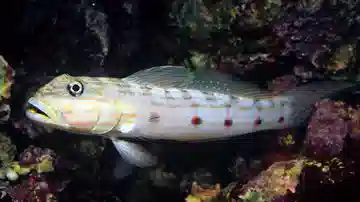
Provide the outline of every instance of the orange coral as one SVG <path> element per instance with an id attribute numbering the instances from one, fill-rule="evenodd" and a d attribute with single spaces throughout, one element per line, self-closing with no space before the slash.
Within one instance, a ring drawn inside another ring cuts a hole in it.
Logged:
<path id="1" fill-rule="evenodd" d="M 207 189 L 203 188 L 195 182 L 192 184 L 191 193 L 186 199 L 187 202 L 208 202 L 212 201 L 218 197 L 221 191 L 220 184 L 216 184 L 214 189 Z"/>

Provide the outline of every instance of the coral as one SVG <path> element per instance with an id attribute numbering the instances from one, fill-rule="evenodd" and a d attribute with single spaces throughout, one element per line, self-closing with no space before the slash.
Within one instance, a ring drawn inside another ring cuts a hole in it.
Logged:
<path id="1" fill-rule="evenodd" d="M 265 199 L 263 197 L 261 192 L 253 191 L 249 191 L 245 193 L 246 194 L 239 197 L 239 198 L 243 200 L 245 202 L 265 202 Z"/>
<path id="2" fill-rule="evenodd" d="M 324 157 L 332 157 L 340 154 L 347 143 L 345 140 L 348 135 L 350 142 L 355 143 L 359 138 L 360 125 L 359 124 L 360 110 L 358 106 L 354 107 L 342 101 L 323 100 L 315 104 L 315 110 L 308 125 L 307 136 L 305 142 L 305 147 L 308 155 L 314 157 L 318 156 L 320 160 Z"/>
<path id="3" fill-rule="evenodd" d="M 283 136 L 279 138 L 279 141 L 280 145 L 287 146 L 289 146 L 295 144 L 295 142 L 293 136 L 289 133 L 285 136 Z"/>
<path id="4" fill-rule="evenodd" d="M 55 196 L 56 192 L 61 191 L 63 188 L 64 184 L 60 183 L 55 183 L 47 179 L 44 176 L 37 174 L 33 175 L 30 175 L 26 180 L 22 181 L 22 183 L 6 188 L 5 191 L 11 198 L 13 201 L 28 202 L 53 202 L 57 201 Z"/>
<path id="5" fill-rule="evenodd" d="M 199 0 L 189 0 L 182 2 L 178 1 L 174 1 L 172 7 L 172 11 L 170 14 L 170 16 L 178 27 L 184 30 L 188 33 L 193 37 L 200 39 L 202 39 L 210 37 L 211 32 L 222 30 L 228 30 L 236 15 L 236 8 L 231 1 L 223 1 L 216 3 L 209 3 L 205 1 Z"/>
<path id="6" fill-rule="evenodd" d="M 0 94 L 2 99 L 9 99 L 11 95 L 11 91 L 10 90 L 12 85 L 14 81 L 13 77 L 15 76 L 15 72 L 12 68 L 0 54 L 0 78 L 2 79 L 1 81 L 0 90 L 1 88 Z"/>
<path id="7" fill-rule="evenodd" d="M 326 13 L 322 12 L 317 12 L 313 14 L 303 11 L 290 10 L 284 16 L 274 23 L 273 30 L 277 36 L 281 38 L 284 42 L 286 46 L 283 53 L 284 54 L 291 52 L 295 52 L 298 58 L 307 58 L 313 62 L 323 55 L 318 55 L 329 51 L 329 45 L 338 42 L 341 38 L 341 33 L 345 31 L 339 19 L 335 19 L 331 17 Z M 335 24 L 337 29 L 333 29 Z M 317 66 L 319 64 L 313 64 Z"/>
<path id="8" fill-rule="evenodd" d="M 0 133 L 0 161 L 2 165 L 6 164 L 14 159 L 16 153 L 16 149 L 15 145 L 13 145 L 10 139 L 4 133 Z"/>
<path id="9" fill-rule="evenodd" d="M 19 155 L 19 161 L 13 161 L 8 163 L 1 168 L 0 172 L 2 179 L 6 178 L 11 181 L 18 181 L 10 186 L 8 185 L 2 188 L 7 195 L 14 201 L 27 202 L 49 202 L 56 201 L 55 194 L 63 189 L 66 184 L 65 181 L 57 179 L 51 179 L 46 173 L 54 171 L 54 163 L 56 156 L 52 150 L 48 149 L 42 149 L 31 145 Z M 21 174 L 25 177 L 18 178 Z"/>
<path id="10" fill-rule="evenodd" d="M 181 182 L 183 189 L 186 189 L 186 193 L 191 193 L 187 196 L 186 201 L 193 202 L 207 202 L 220 200 L 222 196 L 220 186 L 220 184 L 215 182 L 217 181 L 213 175 L 213 173 L 208 170 L 204 168 L 199 168 L 195 170 L 195 171 L 183 176 L 182 182 Z"/>
<path id="11" fill-rule="evenodd" d="M 19 157 L 19 161 L 21 165 L 32 165 L 36 164 L 37 165 L 36 167 L 39 171 L 43 171 L 42 169 L 46 170 L 49 169 L 48 162 L 53 160 L 55 157 L 56 156 L 54 152 L 50 149 L 42 149 L 31 145 L 21 153 Z"/>
<path id="12" fill-rule="evenodd" d="M 197 67 L 205 66 L 212 67 L 219 61 L 218 70 L 223 70 L 252 79 L 252 75 L 247 74 L 260 67 L 261 71 L 257 70 L 255 80 L 262 84 L 272 79 L 269 88 L 276 93 L 296 86 L 299 81 L 306 81 L 324 76 L 324 72 L 339 73 L 351 65 L 354 54 L 352 41 L 347 39 L 348 19 L 344 19 L 342 14 L 337 14 L 331 10 L 326 11 L 321 8 L 324 0 L 299 1 L 295 3 L 276 0 L 257 1 L 253 0 L 226 1 L 184 0 L 164 3 L 167 10 L 169 5 L 173 4 L 174 17 L 187 41 L 171 36 L 182 46 L 172 48 L 172 52 L 163 51 L 151 38 L 168 38 L 161 33 L 172 33 L 173 29 L 162 29 L 164 23 L 156 18 L 156 26 L 150 21 L 141 22 L 141 18 L 149 18 L 146 5 L 157 6 L 156 2 L 144 3 L 148 1 L 119 2 L 83 1 L 77 3 L 52 1 L 29 1 L 19 10 L 24 10 L 23 20 L 17 17 L 19 26 L 22 33 L 13 34 L 16 38 L 13 50 L 20 46 L 21 56 L 10 56 L 14 60 L 19 60 L 18 70 L 26 66 L 26 75 L 16 81 L 36 79 L 31 74 L 45 70 L 47 75 L 54 75 L 62 73 L 81 75 L 104 64 L 103 72 L 98 71 L 103 77 L 105 72 L 111 71 L 116 76 L 129 73 L 124 67 L 119 68 L 117 64 L 132 67 L 146 66 L 160 64 L 167 60 L 166 55 L 185 55 L 175 51 L 181 49 L 193 56 L 190 60 Z M 239 192 L 233 200 L 242 201 L 284 201 L 289 192 L 295 192 L 300 171 L 307 178 L 317 174 L 323 183 L 337 183 L 350 173 L 345 168 L 352 165 L 323 157 L 337 156 L 346 150 L 345 137 L 348 133 L 351 140 L 360 141 L 359 110 L 331 101 L 316 104 L 317 110 L 311 120 L 308 129 L 308 136 L 305 142 L 308 157 L 320 156 L 315 160 L 307 161 L 300 159 L 285 162 L 285 152 L 270 156 L 269 160 L 253 161 L 252 167 L 242 158 L 237 159 L 234 171 L 238 181 L 242 178 L 248 180 L 259 170 L 253 167 L 259 168 L 282 159 L 245 185 L 238 184 Z M 51 201 L 57 190 L 48 177 L 54 175 L 59 176 L 57 156 L 67 155 L 66 160 L 72 160 L 90 172 L 72 172 L 72 176 L 79 175 L 80 182 L 66 192 L 70 195 L 67 201 L 121 201 L 112 197 L 120 190 L 117 186 L 113 192 L 93 185 L 86 187 L 79 186 L 85 180 L 104 180 L 101 174 L 106 173 L 107 163 L 111 164 L 112 158 L 100 159 L 107 155 L 103 151 L 104 144 L 98 144 L 94 141 L 83 140 L 75 148 L 83 154 L 78 157 L 75 151 L 54 154 L 51 150 L 30 147 L 21 154 L 18 161 L 13 161 L 5 142 L 0 157 L 0 161 L 7 162 L 0 173 L 4 177 L 12 181 L 6 190 L 14 201 Z M 221 186 L 206 186 L 198 179 L 192 186 L 192 190 L 186 201 L 203 201 L 216 200 Z M 160 170 L 153 173 L 154 185 L 169 188 L 168 181 L 173 182 L 171 174 Z M 0 83 L 1 90 L 0 118 L 2 123 L 2 112 L 9 112 L 9 108 L 3 107 L 3 98 L 10 96 L 11 79 L 7 79 L 4 83 Z M 42 132 L 31 123 L 23 121 L 13 124 L 31 136 Z M 296 136 L 287 133 L 280 139 L 282 146 L 293 147 Z M 12 74 L 7 63 L 0 59 L 0 68 L 5 67 L 5 71 L 0 71 L 0 78 L 11 78 L 3 75 Z M 18 94 L 23 96 L 30 85 L 24 85 Z M 236 70 L 230 71 L 223 67 L 227 64 Z M 260 143 L 253 147 L 260 154 Z M 142 195 L 142 190 L 134 190 L 135 195 Z M 196 44 L 207 50 L 195 50 Z M 80 187 L 85 191 L 77 198 Z M 13 100 L 17 107 L 19 100 L 16 96 Z M 214 185 L 219 179 L 206 184 Z M 58 143 L 50 139 L 49 144 Z M 348 152 L 355 156 L 357 152 Z M 355 16 L 352 21 L 359 21 Z M 296 4 L 294 8 L 288 5 Z M 182 163 L 179 170 L 183 170 Z M 263 74 L 266 79 L 260 78 Z"/>
<path id="13" fill-rule="evenodd" d="M 293 73 L 305 81 L 324 76 L 324 73 L 328 74 L 345 67 L 343 64 L 348 64 L 347 60 L 351 57 L 351 50 L 346 50 L 347 45 L 340 45 L 343 39 L 342 37 L 347 32 L 349 24 L 347 23 L 347 19 L 345 19 L 340 16 L 335 16 L 329 12 L 325 12 L 321 10 L 316 12 L 307 11 L 303 10 L 289 9 L 283 16 L 272 24 L 272 30 L 278 38 L 284 45 L 284 47 L 281 51 L 281 55 L 292 57 L 295 56 L 294 60 L 296 60 Z M 330 60 L 337 62 L 329 63 Z"/>
<path id="14" fill-rule="evenodd" d="M 271 201 L 276 198 L 283 196 L 289 193 L 289 192 L 294 193 L 296 192 L 296 188 L 299 183 L 299 177 L 304 166 L 305 158 L 299 158 L 294 160 L 277 162 L 270 166 L 267 170 L 262 172 L 255 178 L 251 180 L 245 185 L 234 189 L 232 195 L 234 200 L 238 201 L 239 198 L 245 199 L 249 201 Z M 256 198 L 256 200 L 253 199 Z"/>
<path id="15" fill-rule="evenodd" d="M 34 147 L 35 146 L 31 146 L 25 150 L 20 156 L 20 161 L 9 161 L 1 167 L 0 172 L 0 179 L 7 179 L 11 181 L 15 181 L 19 179 L 19 175 L 28 175 L 31 171 L 35 171 L 40 174 L 42 173 L 54 171 L 54 167 L 53 163 L 55 155 L 51 150 L 47 149 L 43 149 Z"/>
<path id="16" fill-rule="evenodd" d="M 354 176 L 354 162 L 344 162 L 340 159 L 335 157 L 331 159 L 324 161 L 309 160 L 304 163 L 305 166 L 302 172 L 302 174 L 307 182 L 306 184 L 313 184 L 307 186 L 313 186 L 317 184 L 337 184 L 346 180 L 350 177 Z"/>
<path id="17" fill-rule="evenodd" d="M 30 167 L 22 167 L 17 163 L 19 162 L 12 162 L 7 165 L 3 166 L 0 170 L 0 179 L 7 179 L 11 181 L 15 181 L 18 180 L 20 174 L 21 175 L 25 175 L 29 173 L 30 173 L 31 169 Z"/>
<path id="18" fill-rule="evenodd" d="M 349 134 L 349 138 L 355 142 L 356 141 L 360 140 L 360 110 L 359 106 L 356 106 L 356 108 L 347 106 L 349 107 L 343 109 L 347 111 L 348 117 L 348 124 Z"/>
<path id="19" fill-rule="evenodd" d="M 11 88 L 14 82 L 14 78 L 15 72 L 1 55 L 0 56 L 0 122 L 3 123 L 9 120 L 11 109 L 9 104 L 9 100 L 11 96 Z"/>
<path id="20" fill-rule="evenodd" d="M 214 189 L 205 189 L 200 186 L 196 183 L 195 182 L 192 184 L 191 193 L 186 199 L 185 198 L 186 202 L 211 202 L 215 200 L 219 195 L 221 190 L 220 188 L 220 184 L 216 184 L 216 185 Z"/>
<path id="21" fill-rule="evenodd" d="M 350 44 L 352 43 L 348 44 L 345 44 L 341 45 L 338 49 L 337 48 L 333 55 L 330 59 L 327 65 L 327 69 L 329 72 L 336 73 L 339 71 L 344 70 L 352 66 L 351 65 L 350 63 L 353 61 L 354 58 L 355 50 L 354 44 Z"/>
<path id="22" fill-rule="evenodd" d="M 342 151 L 345 141 L 346 136 L 349 131 L 347 123 L 345 119 L 348 117 L 346 108 L 344 102 L 337 102 L 329 100 L 323 100 L 315 104 L 316 109 L 309 122 L 307 132 L 307 136 L 305 142 L 305 147 L 308 155 L 321 158 L 326 157 L 337 155 Z"/>

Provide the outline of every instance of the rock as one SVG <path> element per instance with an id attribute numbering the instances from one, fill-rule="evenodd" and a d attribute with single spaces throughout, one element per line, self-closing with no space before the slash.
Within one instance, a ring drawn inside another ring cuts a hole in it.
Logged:
<path id="1" fill-rule="evenodd" d="M 348 29 L 346 20 L 340 17 L 332 18 L 330 13 L 321 10 L 316 12 L 292 9 L 289 9 L 282 17 L 272 24 L 272 30 L 280 39 L 284 44 L 284 48 L 281 52 L 282 55 L 286 55 L 290 57 L 296 56 L 295 57 L 299 66 L 303 66 L 306 70 L 301 71 L 297 70 L 294 72 L 305 80 L 311 79 L 319 74 L 327 71 L 327 64 L 333 51 L 336 52 L 331 47 L 335 47 L 341 43 L 342 37 L 347 31 Z"/>
<path id="2" fill-rule="evenodd" d="M 12 68 L 2 56 L 0 54 L 0 80 L 1 78 L 0 87 L 0 123 L 4 123 L 9 119 L 11 110 L 10 107 L 8 100 L 10 99 L 11 95 L 11 88 L 14 82 L 15 71 Z"/>
<path id="3" fill-rule="evenodd" d="M 175 183 L 177 180 L 176 176 L 172 173 L 167 172 L 165 171 L 161 168 L 157 168 L 153 170 L 151 170 L 149 175 L 150 179 L 153 183 L 154 186 L 159 187 L 169 187 L 167 188 L 173 187 Z"/>
<path id="4" fill-rule="evenodd" d="M 249 171 L 248 170 L 248 166 L 246 160 L 242 157 L 240 156 L 235 159 L 235 160 L 232 167 L 229 169 L 232 173 L 235 178 L 241 180 L 239 179 L 243 179 L 247 177 Z"/>
<path id="5" fill-rule="evenodd" d="M 305 145 L 308 155 L 310 156 L 319 158 L 330 157 L 340 154 L 342 152 L 345 141 L 346 136 L 349 131 L 347 123 L 345 119 L 347 115 L 344 103 L 328 100 L 324 100 L 315 104 L 316 109 L 309 122 L 307 132 L 307 136 L 305 141 Z"/>
<path id="6" fill-rule="evenodd" d="M 2 165 L 6 164 L 10 162 L 15 158 L 16 152 L 17 151 L 16 146 L 12 144 L 11 139 L 4 134 L 2 133 L 0 133 L 0 162 Z"/>
<path id="7" fill-rule="evenodd" d="M 109 30 L 107 15 L 103 12 L 101 3 L 93 3 L 90 1 L 84 1 L 76 3 L 70 2 L 65 3 L 56 1 L 57 2 L 50 3 L 40 0 L 27 2 L 25 7 L 22 21 L 19 25 L 24 43 L 24 51 L 27 57 L 23 59 L 23 64 L 21 66 L 26 68 L 27 77 L 33 73 L 39 73 L 43 74 L 44 70 L 49 75 L 64 72 L 70 73 L 69 70 L 73 73 L 77 72 L 86 73 L 102 65 L 109 51 L 109 38 L 108 34 Z M 31 69 L 38 70 L 31 73 Z"/>
<path id="8" fill-rule="evenodd" d="M 16 181 L 19 177 L 19 175 L 14 171 L 9 169 L 6 173 L 7 180 L 8 179 L 11 181 Z"/>
<path id="9" fill-rule="evenodd" d="M 195 182 L 192 184 L 191 193 L 190 195 L 185 198 L 186 202 L 214 202 L 219 196 L 221 190 L 220 188 L 220 184 L 216 184 L 215 187 L 216 188 L 207 188 L 209 189 L 203 188 L 196 183 Z"/>
<path id="10" fill-rule="evenodd" d="M 305 158 L 299 158 L 294 160 L 277 162 L 272 165 L 266 170 L 260 173 L 258 176 L 251 180 L 246 184 L 242 186 L 235 187 L 231 194 L 232 200 L 230 201 L 241 201 L 245 200 L 256 201 L 262 201 L 267 202 L 288 194 L 289 193 L 296 193 L 296 188 L 299 183 L 299 177 L 304 166 Z"/>

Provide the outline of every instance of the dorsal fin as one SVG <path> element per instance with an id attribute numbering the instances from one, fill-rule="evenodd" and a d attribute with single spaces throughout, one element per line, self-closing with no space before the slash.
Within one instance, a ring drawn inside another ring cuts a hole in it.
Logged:
<path id="1" fill-rule="evenodd" d="M 159 66 L 157 67 L 153 67 L 149 69 L 139 71 L 123 79 L 124 81 L 133 82 L 139 84 L 154 86 L 162 88 L 172 88 L 193 89 L 201 91 L 223 93 L 253 98 L 262 97 L 268 97 L 272 94 L 266 90 L 262 90 L 259 86 L 249 82 L 235 80 L 229 75 L 223 74 L 210 69 L 198 69 L 194 72 L 192 72 L 183 66 Z"/>
<path id="2" fill-rule="evenodd" d="M 168 65 L 170 66 L 158 66 L 143 70 L 141 70 L 129 76 L 124 78 L 123 80 L 139 84 L 148 85 L 152 85 L 163 88 L 169 88 L 177 86 L 185 82 L 189 82 L 194 79 L 193 76 L 189 70 L 182 66 L 172 66 Z"/>

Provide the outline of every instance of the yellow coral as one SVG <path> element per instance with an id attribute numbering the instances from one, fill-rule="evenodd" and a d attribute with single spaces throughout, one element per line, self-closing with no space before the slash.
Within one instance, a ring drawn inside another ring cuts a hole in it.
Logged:
<path id="1" fill-rule="evenodd" d="M 295 142 L 292 135 L 290 133 L 285 136 L 280 138 L 281 145 L 282 144 L 284 144 L 282 145 L 287 146 L 295 144 Z"/>
<path id="2" fill-rule="evenodd" d="M 237 6 L 233 7 L 231 10 L 230 8 L 230 12 L 231 20 L 234 20 L 238 15 L 239 17 L 240 12 L 239 14 L 239 6 Z"/>
<path id="3" fill-rule="evenodd" d="M 45 157 L 46 158 L 44 158 L 40 161 L 41 162 L 37 164 L 36 163 L 35 168 L 38 173 L 49 172 L 53 171 L 54 170 L 53 165 L 53 164 L 52 160 L 49 159 Z"/>
<path id="4" fill-rule="evenodd" d="M 13 171 L 21 175 L 25 175 L 29 173 L 31 171 L 31 167 L 24 167 L 20 166 L 19 162 L 13 162 L 11 166 Z"/>
<path id="5" fill-rule="evenodd" d="M 47 194 L 46 197 L 46 202 L 51 202 L 55 200 L 53 199 L 56 199 L 55 195 L 50 193 L 51 194 Z"/>
<path id="6" fill-rule="evenodd" d="M 185 201 L 188 202 L 202 202 L 200 198 L 199 200 L 199 198 L 192 195 L 190 195 L 186 197 Z"/>
<path id="7" fill-rule="evenodd" d="M 330 60 L 330 62 L 328 65 L 328 70 L 331 72 L 336 72 L 338 71 L 346 68 L 348 63 L 350 62 L 354 55 L 354 49 L 352 44 L 344 44 L 337 50 Z"/>
<path id="8" fill-rule="evenodd" d="M 200 186 L 195 182 L 192 184 L 191 193 L 186 199 L 187 202 L 208 202 L 215 201 L 221 191 L 220 184 L 216 184 L 214 189 L 205 189 Z"/>
<path id="9" fill-rule="evenodd" d="M 289 168 L 291 169 L 284 170 L 284 172 L 287 176 L 291 177 L 294 176 L 298 176 L 301 172 L 302 167 L 298 167 L 294 166 L 294 167 Z"/>
<path id="10" fill-rule="evenodd" d="M 328 172 L 330 170 L 329 166 L 326 166 L 322 167 L 322 172 Z"/>

